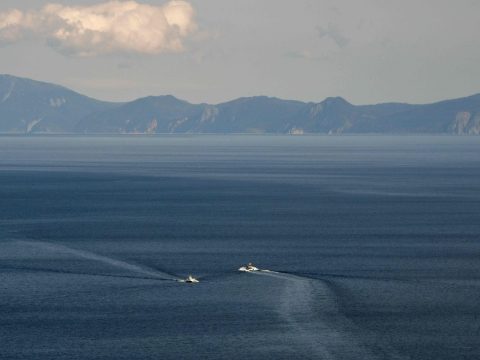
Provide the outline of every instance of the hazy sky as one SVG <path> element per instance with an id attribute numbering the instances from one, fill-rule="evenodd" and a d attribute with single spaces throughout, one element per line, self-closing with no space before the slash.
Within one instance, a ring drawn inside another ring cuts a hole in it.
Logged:
<path id="1" fill-rule="evenodd" d="M 356 104 L 401 101 L 420 103 L 480 93 L 480 0 L 201 0 L 179 1 L 149 0 L 124 1 L 82 0 L 2 0 L 0 4 L 0 72 L 61 84 L 87 95 L 106 100 L 130 100 L 141 96 L 169 94 L 194 102 L 216 103 L 242 96 L 263 95 L 320 102 L 327 96 L 342 96 Z"/>

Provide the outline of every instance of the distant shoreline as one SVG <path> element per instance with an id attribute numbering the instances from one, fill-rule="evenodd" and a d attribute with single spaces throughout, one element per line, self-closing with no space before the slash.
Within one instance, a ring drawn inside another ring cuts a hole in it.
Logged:
<path id="1" fill-rule="evenodd" d="M 200 134 L 297 135 L 344 135 L 397 134 L 401 135 L 426 134 L 480 135 L 480 94 L 428 104 L 387 103 L 368 105 L 355 105 L 340 97 L 329 97 L 318 103 L 287 100 L 265 96 L 244 97 L 220 104 L 193 104 L 170 95 L 144 97 L 127 103 L 108 103 L 93 99 L 57 85 L 9 76 L 0 76 L 0 124 L 0 133 L 19 134 L 84 134 L 149 135 L 178 134 Z"/>
<path id="2" fill-rule="evenodd" d="M 166 133 L 144 134 L 95 133 L 84 134 L 76 133 L 4 133 L 0 132 L 0 137 L 121 137 L 132 138 L 136 137 L 141 138 L 168 137 L 204 137 L 208 136 L 221 137 L 229 136 L 246 137 L 286 137 L 291 138 L 314 137 L 326 137 L 330 138 L 337 137 L 451 137 L 455 138 L 470 137 L 476 138 L 480 136 L 472 134 L 429 133 L 413 133 L 409 134 L 383 133 L 355 133 L 333 134 L 320 133 L 294 134 L 260 133 Z"/>

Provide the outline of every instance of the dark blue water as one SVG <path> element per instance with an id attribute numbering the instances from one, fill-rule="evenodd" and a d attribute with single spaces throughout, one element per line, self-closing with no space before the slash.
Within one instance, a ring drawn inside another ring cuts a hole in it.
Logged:
<path id="1" fill-rule="evenodd" d="M 188 136 L 174 137 L 0 137 L 0 359 L 8 359 L 264 359 L 480 359 L 480 137 L 350 137 Z M 250 261 L 271 272 L 248 274 L 237 272 L 239 266 Z M 199 277 L 202 283 L 193 286 L 174 281 L 191 273 Z"/>

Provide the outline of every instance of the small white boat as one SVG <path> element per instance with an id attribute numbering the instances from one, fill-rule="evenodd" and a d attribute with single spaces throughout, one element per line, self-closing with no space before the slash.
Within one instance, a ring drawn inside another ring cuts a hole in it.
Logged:
<path id="1" fill-rule="evenodd" d="M 184 280 L 182 280 L 182 282 L 189 283 L 199 283 L 199 280 L 195 278 L 191 275 L 190 275 Z"/>
<path id="2" fill-rule="evenodd" d="M 238 270 L 244 272 L 251 272 L 258 271 L 260 270 L 251 263 L 248 263 L 248 264 L 239 268 Z"/>

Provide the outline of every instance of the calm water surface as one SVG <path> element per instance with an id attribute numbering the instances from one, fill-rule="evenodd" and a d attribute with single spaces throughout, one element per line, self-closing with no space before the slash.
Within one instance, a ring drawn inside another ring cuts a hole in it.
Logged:
<path id="1" fill-rule="evenodd" d="M 0 137 L 0 359 L 96 359 L 396 359 L 441 360 L 480 359 L 480 137 L 308 137 L 247 136 L 119 137 Z M 235 270 L 249 260 L 270 271 L 249 275 Z M 200 278 L 201 283 L 192 287 L 175 281 L 192 273 Z"/>

